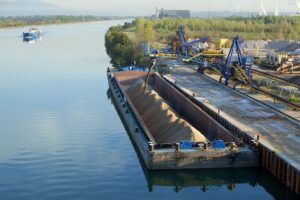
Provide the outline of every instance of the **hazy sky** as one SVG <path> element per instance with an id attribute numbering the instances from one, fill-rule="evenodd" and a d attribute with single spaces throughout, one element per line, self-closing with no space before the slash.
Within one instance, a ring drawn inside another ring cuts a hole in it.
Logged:
<path id="1" fill-rule="evenodd" d="M 171 9 L 188 9 L 193 12 L 202 11 L 206 12 L 211 11 L 234 11 L 238 10 L 242 12 L 249 12 L 258 11 L 260 4 L 260 0 L 4 0 L 0 0 L 0 9 L 6 4 L 10 4 L 10 6 L 14 4 L 17 6 L 22 2 L 22 4 L 29 2 L 39 4 L 39 2 L 43 3 L 44 7 L 50 6 L 50 4 L 58 7 L 62 7 L 69 10 L 80 11 L 80 10 L 102 12 L 109 14 L 110 12 L 113 14 L 120 12 L 129 15 L 148 15 L 153 14 L 156 6 L 160 8 Z M 297 9 L 296 4 L 296 0 L 263 0 L 265 9 L 269 12 L 274 12 L 277 2 L 278 4 L 279 12 L 296 12 Z M 22 9 L 20 5 L 19 9 Z"/>
<path id="2" fill-rule="evenodd" d="M 211 11 L 236 10 L 237 8 L 237 3 L 240 11 L 257 11 L 260 4 L 260 0 L 42 0 L 45 2 L 51 3 L 69 8 L 73 8 L 80 9 L 78 8 L 89 9 L 99 9 L 122 10 L 126 9 L 134 11 L 139 10 L 143 12 L 153 12 L 155 6 L 171 9 L 189 9 L 193 11 L 202 11 L 213 10 Z M 271 11 L 275 10 L 276 1 L 278 1 L 279 8 L 283 11 L 289 11 L 296 10 L 296 0 L 263 0 L 265 9 Z"/>

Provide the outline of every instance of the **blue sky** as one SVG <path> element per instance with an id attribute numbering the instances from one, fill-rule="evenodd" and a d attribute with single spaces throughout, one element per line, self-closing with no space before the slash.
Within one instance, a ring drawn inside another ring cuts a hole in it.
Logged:
<path id="1" fill-rule="evenodd" d="M 25 10 L 30 11 L 30 8 L 38 10 L 40 9 L 46 12 L 48 10 L 60 10 L 58 11 L 68 10 L 68 12 L 83 12 L 81 11 L 96 13 L 108 15 L 110 14 L 114 15 L 118 14 L 123 15 L 149 15 L 154 13 L 155 7 L 170 9 L 188 9 L 193 12 L 202 11 L 206 12 L 211 11 L 234 11 L 238 9 L 242 12 L 257 12 L 260 6 L 260 0 L 0 0 L 0 11 L 5 11 L 8 13 L 10 9 L 15 11 L 18 10 Z M 276 4 L 276 1 L 278 1 L 279 12 L 296 12 L 296 0 L 263 0 L 265 9 L 269 12 L 274 12 Z"/>

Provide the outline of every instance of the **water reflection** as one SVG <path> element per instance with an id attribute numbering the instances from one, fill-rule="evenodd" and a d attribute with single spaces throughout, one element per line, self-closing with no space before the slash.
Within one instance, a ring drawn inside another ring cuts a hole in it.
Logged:
<path id="1" fill-rule="evenodd" d="M 267 172 L 258 168 L 259 169 L 211 169 L 193 170 L 175 171 L 167 170 L 155 171 L 147 170 L 141 162 L 143 169 L 149 188 L 149 192 L 155 192 L 155 187 L 168 187 L 176 192 L 180 192 L 184 188 L 195 187 L 204 192 L 218 188 L 227 188 L 228 191 L 237 190 L 241 185 L 245 185 L 249 187 L 263 187 L 268 193 L 272 195 L 274 199 L 299 199 L 296 195 L 288 190 L 283 184 L 278 181 Z"/>
<path id="2" fill-rule="evenodd" d="M 209 170 L 211 169 L 193 170 L 189 170 L 173 171 L 169 170 L 153 171 L 148 170 L 143 166 L 144 173 L 147 180 L 150 192 L 155 191 L 155 186 L 167 186 L 174 189 L 175 192 L 180 192 L 181 189 L 187 187 L 195 187 L 199 188 L 202 192 L 206 192 L 212 188 L 226 186 L 227 190 L 234 190 L 237 184 L 247 184 L 253 187 L 257 186 L 258 182 L 257 175 L 258 177 L 258 171 L 254 169 L 217 169 Z"/>
<path id="3" fill-rule="evenodd" d="M 32 44 L 39 43 L 42 39 L 41 35 L 40 37 L 36 38 L 24 38 L 23 36 L 23 42 L 26 43 Z"/>
<path id="4" fill-rule="evenodd" d="M 258 168 L 225 169 L 212 169 L 190 170 L 149 170 L 147 169 L 139 152 L 130 135 L 128 135 L 139 159 L 139 161 L 147 181 L 149 192 L 155 192 L 156 188 L 165 187 L 169 188 L 179 194 L 183 189 L 190 188 L 197 188 L 204 193 L 213 190 L 220 188 L 226 188 L 227 191 L 231 191 L 238 190 L 241 186 L 245 186 L 248 188 L 257 188 L 262 187 L 275 199 L 281 200 L 282 199 L 298 199 L 299 197 L 292 192 L 279 181 L 266 171 L 262 169 Z M 128 134 L 128 130 L 118 110 L 114 100 L 111 95 L 108 89 L 107 95 L 117 111 Z"/>

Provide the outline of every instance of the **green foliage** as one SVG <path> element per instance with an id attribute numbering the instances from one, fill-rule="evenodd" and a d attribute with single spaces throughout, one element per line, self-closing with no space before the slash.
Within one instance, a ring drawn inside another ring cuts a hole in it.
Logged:
<path id="1" fill-rule="evenodd" d="M 115 26 L 117 27 L 111 27 L 107 32 L 105 36 L 105 45 L 107 53 L 110 57 L 111 59 L 111 63 L 114 67 L 118 67 L 127 66 L 133 64 L 135 60 L 137 64 L 138 65 L 142 66 L 145 65 L 148 61 L 144 58 L 143 51 L 143 50 L 133 43 L 123 31 L 123 27 L 119 26 Z"/>
<path id="2" fill-rule="evenodd" d="M 272 16 L 267 16 L 265 17 L 239 17 L 217 18 L 194 18 L 186 19 L 180 18 L 176 19 L 172 18 L 155 19 L 153 20 L 140 18 L 136 19 L 136 30 L 140 40 L 149 41 L 149 36 L 146 35 L 146 25 L 151 22 L 153 29 L 153 36 L 155 36 L 157 40 L 165 40 L 169 37 L 174 36 L 179 25 L 185 26 L 186 34 L 191 37 L 210 36 L 214 40 L 218 39 L 221 37 L 231 38 L 237 34 L 245 39 L 299 39 L 300 33 L 300 17 L 296 16 L 282 16 L 278 17 Z M 144 35 L 142 38 L 143 29 L 144 27 Z"/>
<path id="3" fill-rule="evenodd" d="M 145 30 L 144 37 L 146 42 L 151 42 L 153 39 L 153 33 L 154 35 L 153 30 L 153 26 L 152 21 L 147 21 L 145 24 Z"/>
<path id="4" fill-rule="evenodd" d="M 136 32 L 139 40 L 142 40 L 143 39 L 145 35 L 144 36 L 145 30 L 145 19 L 143 18 L 138 18 L 134 21 L 136 21 Z"/>
<path id="5" fill-rule="evenodd" d="M 124 29 L 128 29 L 133 28 L 136 26 L 136 21 L 135 20 L 131 22 L 125 22 L 123 26 Z"/>
<path id="6" fill-rule="evenodd" d="M 65 23 L 84 22 L 95 21 L 106 20 L 115 19 L 119 19 L 119 16 L 118 18 L 114 17 L 108 17 L 88 16 L 23 16 L 21 17 L 0 17 L 0 28 L 3 27 L 9 27 L 22 26 L 35 25 L 56 24 Z"/>
<path id="7" fill-rule="evenodd" d="M 116 66 L 121 66 L 128 65 L 133 63 L 133 59 L 130 55 L 132 48 L 129 48 L 133 46 L 131 42 L 128 38 L 126 34 L 123 33 L 122 29 L 123 28 L 119 26 L 117 27 L 111 27 L 105 36 L 105 44 L 107 53 L 111 58 L 111 63 Z"/>
<path id="8" fill-rule="evenodd" d="M 294 102 L 299 102 L 299 98 L 297 96 L 293 95 L 292 94 L 289 98 L 289 101 Z"/>

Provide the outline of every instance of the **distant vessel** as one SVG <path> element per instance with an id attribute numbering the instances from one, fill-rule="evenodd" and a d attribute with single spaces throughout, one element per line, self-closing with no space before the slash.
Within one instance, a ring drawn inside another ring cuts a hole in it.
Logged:
<path id="1" fill-rule="evenodd" d="M 32 28 L 27 32 L 23 32 L 23 39 L 29 40 L 33 40 L 38 39 L 41 35 L 42 31 L 37 28 Z"/>

